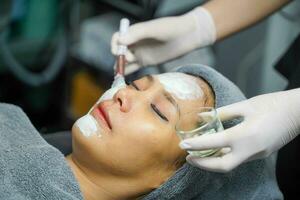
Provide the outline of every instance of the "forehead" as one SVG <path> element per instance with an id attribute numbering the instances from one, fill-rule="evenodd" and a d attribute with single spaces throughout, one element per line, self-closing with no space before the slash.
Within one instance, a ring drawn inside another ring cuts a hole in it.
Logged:
<path id="1" fill-rule="evenodd" d="M 163 86 L 166 91 L 172 94 L 177 98 L 183 100 L 193 100 L 201 98 L 204 94 L 198 82 L 196 77 L 182 73 L 174 72 L 172 73 L 167 73 L 156 75 L 155 77 Z"/>
<path id="2" fill-rule="evenodd" d="M 190 109 L 192 109 L 199 106 L 203 106 L 205 101 L 206 96 L 203 87 L 207 85 L 204 81 L 199 78 L 189 75 L 182 73 L 174 72 L 169 73 L 165 73 L 157 75 L 149 76 L 144 77 L 140 79 L 147 85 L 153 84 L 153 87 L 162 87 L 166 93 L 170 94 L 173 97 L 181 112 L 186 112 Z"/>

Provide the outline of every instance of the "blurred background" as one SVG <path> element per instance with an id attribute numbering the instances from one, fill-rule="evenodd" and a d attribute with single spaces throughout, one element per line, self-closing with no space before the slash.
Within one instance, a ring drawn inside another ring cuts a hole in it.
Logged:
<path id="1" fill-rule="evenodd" d="M 166 16 L 180 15 L 205 2 L 201 0 L 66 0 L 1 0 L 0 5 L 0 102 L 11 103 L 22 107 L 38 130 L 42 133 L 50 133 L 65 130 L 70 130 L 71 126 L 76 119 L 86 113 L 104 91 L 109 88 L 113 78 L 113 66 L 115 59 L 110 52 L 110 42 L 112 34 L 118 30 L 120 18 L 127 17 L 133 23 Z M 135 73 L 128 76 L 127 80 L 133 80 L 146 73 L 159 73 L 171 70 L 180 65 L 192 63 L 202 63 L 210 66 L 218 70 L 238 85 L 248 98 L 255 95 L 284 89 L 288 82 L 273 69 L 274 65 L 282 55 L 299 32 L 299 1 L 294 1 L 280 11 L 253 27 L 222 41 L 211 47 L 196 50 L 184 56 L 161 65 L 142 69 Z"/>
<path id="2" fill-rule="evenodd" d="M 36 128 L 45 136 L 56 135 L 51 133 L 69 131 L 75 120 L 86 113 L 104 91 L 110 87 L 113 79 L 113 67 L 115 59 L 110 50 L 110 42 L 112 34 L 118 30 L 120 18 L 127 17 L 133 23 L 169 16 L 180 15 L 206 2 L 203 0 L 64 0 L 0 0 L 0 101 L 20 106 L 28 116 Z M 287 81 L 273 67 L 288 48 L 300 31 L 300 1 L 292 1 L 290 4 L 258 24 L 210 47 L 199 49 L 181 57 L 160 65 L 143 68 L 125 78 L 129 81 L 133 80 L 145 74 L 167 72 L 178 66 L 193 63 L 200 63 L 208 65 L 219 71 L 239 86 L 248 98 L 259 94 L 282 90 L 286 87 Z M 291 182 L 289 177 L 293 177 L 295 169 L 291 170 L 288 168 L 280 173 L 279 178 L 280 186 L 287 200 L 288 188 L 292 187 L 283 185 L 291 185 L 296 189 L 298 180 Z M 71 150 L 70 134 L 68 134 L 67 145 Z M 282 166 L 290 166 L 288 161 L 282 160 Z M 280 157 L 289 158 L 289 153 Z M 58 138 L 60 142 L 67 140 Z M 292 176 L 286 176 L 289 171 Z"/>

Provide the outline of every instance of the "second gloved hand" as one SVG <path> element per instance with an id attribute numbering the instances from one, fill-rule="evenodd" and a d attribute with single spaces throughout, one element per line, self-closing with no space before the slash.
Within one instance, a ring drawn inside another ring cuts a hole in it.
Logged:
<path id="1" fill-rule="evenodd" d="M 191 139 L 187 139 L 180 143 L 181 148 L 189 150 L 202 150 L 214 148 L 222 148 L 227 147 L 231 150 L 222 156 L 218 157 L 199 158 L 191 155 L 187 156 L 187 161 L 193 165 L 206 170 L 217 172 L 228 172 L 244 162 L 267 157 L 273 152 L 278 150 L 297 136 L 300 131 L 300 89 L 295 89 L 289 91 L 273 93 L 259 96 L 237 103 L 220 108 L 217 111 L 222 121 L 240 117 L 244 118 L 243 122 L 233 127 L 221 132 L 215 134 L 196 137 Z"/>
<path id="2" fill-rule="evenodd" d="M 216 38 L 216 32 L 213 20 L 209 12 L 205 8 L 199 7 L 183 15 L 175 17 L 167 17 L 153 20 L 146 22 L 138 23 L 131 26 L 129 28 L 128 34 L 121 38 L 118 33 L 115 33 L 112 38 L 111 45 L 111 51 L 116 56 L 118 44 L 128 45 L 129 50 L 126 56 L 128 63 L 127 71 L 126 72 L 135 70 L 142 66 L 152 65 L 161 63 L 183 55 L 195 49 L 209 45 L 215 42 Z"/>

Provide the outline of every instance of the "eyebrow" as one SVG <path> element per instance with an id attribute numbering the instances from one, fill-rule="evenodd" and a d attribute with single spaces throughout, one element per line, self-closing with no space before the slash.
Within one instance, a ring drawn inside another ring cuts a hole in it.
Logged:
<path id="1" fill-rule="evenodd" d="M 146 75 L 145 78 L 151 83 L 155 82 L 154 81 L 154 77 L 151 75 Z"/>
<path id="2" fill-rule="evenodd" d="M 174 107 L 177 111 L 179 115 L 179 108 L 177 103 L 176 102 L 176 101 L 173 96 L 169 93 L 165 91 L 163 95 L 164 95 L 164 96 Z M 146 75 L 145 77 L 147 78 L 150 83 L 152 83 L 154 81 L 154 77 L 151 75 Z"/>
<path id="3" fill-rule="evenodd" d="M 179 115 L 180 111 L 178 105 L 176 102 L 176 101 L 173 96 L 169 93 L 165 91 L 164 92 L 163 96 L 172 104 L 178 113 Z M 150 83 L 151 85 L 154 81 L 154 79 L 153 75 L 147 75 L 145 76 L 144 76 Z"/>
<path id="4" fill-rule="evenodd" d="M 178 105 L 172 95 L 167 92 L 164 92 L 163 96 L 164 94 L 164 98 L 165 96 L 166 98 L 174 107 L 177 111 L 179 115 L 179 109 Z"/>

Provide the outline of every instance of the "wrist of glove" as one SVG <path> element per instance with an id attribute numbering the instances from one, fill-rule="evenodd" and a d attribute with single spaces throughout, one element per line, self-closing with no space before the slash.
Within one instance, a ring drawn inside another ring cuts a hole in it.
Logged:
<path id="1" fill-rule="evenodd" d="M 216 39 L 216 30 L 213 19 L 209 12 L 205 8 L 199 7 L 183 15 L 176 17 L 167 17 L 135 24 L 129 27 L 129 31 L 127 35 L 121 38 L 118 33 L 115 33 L 112 38 L 111 45 L 112 54 L 116 55 L 118 46 L 118 44 L 127 45 L 129 48 L 126 58 L 129 64 L 136 64 L 143 66 L 158 64 L 170 60 L 187 53 L 197 48 L 203 47 L 214 43 Z"/>
<path id="2" fill-rule="evenodd" d="M 216 40 L 216 28 L 212 17 L 208 10 L 202 7 L 197 7 L 191 11 L 186 14 L 181 16 L 183 18 L 187 18 L 183 21 L 191 21 L 189 22 L 194 24 L 190 27 L 192 27 L 190 30 L 186 31 L 186 34 L 182 36 L 184 37 L 179 37 L 179 39 L 185 39 L 188 44 L 190 44 L 192 50 L 198 48 L 207 46 L 213 44 Z M 178 45 L 182 42 L 178 41 Z M 184 38 L 189 38 L 187 39 Z"/>
<path id="3" fill-rule="evenodd" d="M 254 155 L 247 160 L 250 160 L 264 158 L 268 156 L 274 152 L 278 150 L 296 137 L 299 133 L 300 129 L 300 89 L 295 89 L 297 90 L 292 90 L 262 95 L 249 99 L 249 105 L 244 111 L 245 120 L 249 119 L 257 122 L 251 125 L 258 127 L 254 129 L 256 137 L 254 137 L 255 141 L 254 141 L 260 151 L 261 152 Z"/>
<path id="4" fill-rule="evenodd" d="M 284 134 L 282 138 L 282 146 L 286 144 L 295 138 L 300 132 L 300 89 L 295 89 L 293 90 L 286 91 L 279 97 L 280 99 L 280 104 L 286 105 L 286 117 L 283 121 L 286 125 L 287 134 Z"/>

